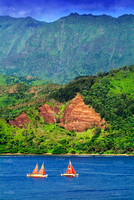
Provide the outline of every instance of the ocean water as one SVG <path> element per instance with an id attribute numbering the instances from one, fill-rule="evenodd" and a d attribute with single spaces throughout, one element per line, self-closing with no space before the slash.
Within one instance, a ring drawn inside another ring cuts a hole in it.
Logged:
<path id="1" fill-rule="evenodd" d="M 100 156 L 96 157 L 90 156 L 0 156 L 0 200 L 66 200 L 83 200 L 134 200 L 134 157 L 121 157 L 123 156 L 111 157 L 112 156 L 106 157 Z M 38 161 L 39 169 L 44 161 L 45 170 L 49 177 L 43 179 L 37 178 L 26 177 L 26 174 L 32 172 Z M 69 159 L 70 159 L 76 172 L 79 173 L 79 177 L 73 178 L 61 177 L 60 174 L 65 172 L 68 165 Z"/>

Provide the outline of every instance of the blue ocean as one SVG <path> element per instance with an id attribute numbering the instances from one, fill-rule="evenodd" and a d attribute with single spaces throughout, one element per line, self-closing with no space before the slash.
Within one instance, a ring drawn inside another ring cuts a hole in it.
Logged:
<path id="1" fill-rule="evenodd" d="M 134 157 L 116 156 L 117 157 L 110 156 L 106 157 L 100 156 L 0 156 L 0 200 L 66 200 L 83 200 L 134 200 Z M 37 162 L 39 166 L 39 169 L 44 161 L 45 170 L 49 177 L 43 179 L 39 178 L 26 177 L 26 173 L 31 173 L 35 167 Z M 70 159 L 76 172 L 79 173 L 79 176 L 75 178 L 62 177 L 60 174 L 66 172 L 68 165 Z"/>

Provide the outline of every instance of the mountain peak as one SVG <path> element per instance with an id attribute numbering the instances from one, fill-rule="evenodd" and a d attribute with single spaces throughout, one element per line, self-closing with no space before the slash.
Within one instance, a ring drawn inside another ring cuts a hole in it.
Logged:
<path id="1" fill-rule="evenodd" d="M 75 12 L 76 13 L 70 13 L 69 17 L 70 16 L 75 16 L 73 17 L 80 16 L 79 14 Z"/>
<path id="2" fill-rule="evenodd" d="M 81 95 L 78 93 L 74 99 L 72 99 L 70 103 L 65 109 L 63 117 L 61 120 L 60 126 L 62 126 L 66 129 L 72 131 L 72 130 L 80 132 L 87 130 L 85 129 L 93 128 L 95 124 L 96 125 L 100 127 L 101 127 L 102 124 L 105 124 L 105 120 L 104 119 L 102 120 L 99 113 L 97 113 L 92 109 L 94 108 L 90 108 L 86 105 L 85 104 Z"/>
<path id="3" fill-rule="evenodd" d="M 124 15 L 123 15 L 117 18 L 117 20 L 121 23 L 125 23 L 126 24 L 130 23 L 134 23 L 134 15 L 132 14 L 126 14 Z"/>
<path id="4" fill-rule="evenodd" d="M 31 75 L 40 79 L 44 79 L 46 82 L 51 81 L 54 83 L 66 83 L 78 76 L 83 76 L 94 75 L 101 71 L 108 71 L 112 68 L 117 68 L 118 66 L 129 65 L 133 64 L 134 57 L 134 53 L 133 49 L 134 43 L 133 39 L 134 35 L 133 29 L 134 25 L 134 15 L 126 15 L 117 19 L 107 15 L 95 16 L 90 14 L 88 15 L 80 15 L 77 13 L 71 13 L 70 15 L 60 19 L 50 24 L 42 22 L 35 21 L 31 17 L 7 20 L 0 18 L 0 39 L 5 44 L 0 46 L 0 64 L 1 68 L 0 71 L 4 74 L 8 75 L 15 74 L 18 76 L 24 76 Z"/>

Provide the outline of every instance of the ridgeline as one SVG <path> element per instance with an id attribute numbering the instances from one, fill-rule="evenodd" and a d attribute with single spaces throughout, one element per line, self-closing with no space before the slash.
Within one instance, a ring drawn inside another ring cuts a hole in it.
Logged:
<path id="1" fill-rule="evenodd" d="M 106 72 L 112 68 L 115 69 L 121 66 L 128 66 L 133 64 L 134 56 L 134 15 L 125 15 L 115 18 L 105 15 L 98 16 L 88 15 L 80 15 L 76 13 L 73 13 L 68 16 L 51 23 L 40 22 L 29 17 L 25 18 L 14 18 L 7 16 L 0 16 L 0 74 L 10 75 L 14 74 L 18 76 L 24 76 L 31 75 L 48 82 L 63 84 L 67 83 L 75 78 L 79 76 L 96 75 L 99 71 Z"/>

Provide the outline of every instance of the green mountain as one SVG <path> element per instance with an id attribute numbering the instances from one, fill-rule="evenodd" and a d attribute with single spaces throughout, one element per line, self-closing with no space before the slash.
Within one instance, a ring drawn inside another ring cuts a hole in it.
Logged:
<path id="1" fill-rule="evenodd" d="M 14 75 L 7 76 L 5 75 L 0 74 L 0 86 L 3 85 L 12 85 L 16 83 L 16 84 L 19 83 L 23 83 L 27 85 L 32 86 L 37 85 L 35 86 L 40 85 L 47 82 L 44 81 L 31 76 L 22 77 L 18 77 Z"/>
<path id="2" fill-rule="evenodd" d="M 67 84 L 62 86 L 53 84 L 45 84 L 34 86 L 27 85 L 21 82 L 9 85 L 5 84 L 1 84 L 0 89 L 0 153 L 51 153 L 55 154 L 64 153 L 90 153 L 88 154 L 96 153 L 109 154 L 113 153 L 118 154 L 134 154 L 134 132 L 133 128 L 134 116 L 134 65 L 131 66 L 119 68 L 106 73 L 100 73 L 95 76 L 86 76 L 77 78 Z M 43 117 L 39 115 L 39 107 L 45 103 L 51 106 L 55 109 L 56 103 L 60 101 L 60 114 L 62 115 L 66 106 L 70 101 L 79 92 L 82 96 L 85 103 L 90 107 L 94 108 L 96 112 L 100 113 L 101 117 L 105 119 L 106 123 L 105 129 L 97 127 L 80 132 L 69 131 L 61 127 L 59 123 L 61 117 L 59 114 L 59 120 L 54 124 L 45 122 Z M 21 128 L 9 125 L 9 121 L 18 117 L 21 113 L 25 113 L 30 121 L 25 126 L 27 128 L 21 127 Z M 33 89 L 35 93 L 30 93 Z M 12 94 L 8 92 L 12 90 Z M 38 95 L 35 94 L 38 90 Z"/>
<path id="3" fill-rule="evenodd" d="M 100 71 L 108 71 L 112 68 L 114 69 L 118 67 L 133 64 L 134 56 L 134 15 L 126 15 L 116 18 L 104 15 L 100 16 L 86 15 L 80 15 L 76 13 L 73 13 L 68 16 L 51 23 L 39 22 L 29 17 L 17 19 L 9 17 L 0 17 L 0 72 L 7 75 L 11 75 L 24 76 L 31 75 L 40 79 L 57 83 L 61 83 L 63 84 L 68 82 L 76 77 L 96 74 Z"/>

